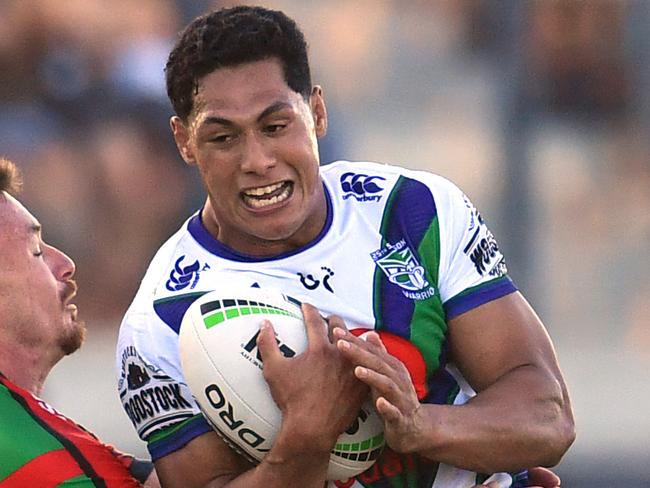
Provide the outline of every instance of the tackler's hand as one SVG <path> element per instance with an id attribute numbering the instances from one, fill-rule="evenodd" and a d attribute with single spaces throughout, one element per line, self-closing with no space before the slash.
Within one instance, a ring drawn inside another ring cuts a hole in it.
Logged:
<path id="1" fill-rule="evenodd" d="M 560 478 L 554 473 L 548 469 L 541 467 L 536 467 L 528 469 L 528 482 L 526 486 L 530 488 L 560 488 Z M 472 488 L 499 488 L 503 485 L 497 481 L 487 481 L 480 485 L 476 485 Z"/>

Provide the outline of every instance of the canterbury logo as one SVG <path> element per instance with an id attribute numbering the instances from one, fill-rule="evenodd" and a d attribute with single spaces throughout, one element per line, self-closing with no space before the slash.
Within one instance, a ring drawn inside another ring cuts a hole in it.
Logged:
<path id="1" fill-rule="evenodd" d="M 382 192 L 384 188 L 377 183 L 385 180 L 385 178 L 378 176 L 371 176 L 363 174 L 357 174 L 349 172 L 343 174 L 340 179 L 342 189 L 344 193 L 343 200 L 353 197 L 358 201 L 373 201 L 378 202 L 382 196 L 376 193 Z"/>

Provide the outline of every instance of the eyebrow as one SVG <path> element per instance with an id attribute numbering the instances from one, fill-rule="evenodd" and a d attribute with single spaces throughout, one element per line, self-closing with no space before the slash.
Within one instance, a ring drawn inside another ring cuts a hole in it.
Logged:
<path id="1" fill-rule="evenodd" d="M 31 224 L 28 229 L 30 233 L 39 234 L 41 233 L 42 227 L 40 224 Z"/>
<path id="2" fill-rule="evenodd" d="M 292 107 L 288 102 L 283 101 L 279 101 L 271 105 L 264 110 L 262 112 L 257 118 L 258 122 L 262 120 L 273 113 Z M 220 125 L 229 126 L 229 127 L 235 125 L 231 120 L 224 118 L 216 116 L 209 116 L 211 117 L 206 117 L 201 125 L 220 124 Z"/>

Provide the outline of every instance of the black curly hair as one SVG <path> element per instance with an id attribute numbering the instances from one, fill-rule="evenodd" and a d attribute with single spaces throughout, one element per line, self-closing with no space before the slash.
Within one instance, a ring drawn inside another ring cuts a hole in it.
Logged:
<path id="1" fill-rule="evenodd" d="M 311 77 L 307 51 L 307 45 L 302 32 L 294 21 L 281 12 L 258 7 L 246 6 L 236 6 L 215 11 L 199 17 L 186 27 L 170 54 L 165 68 L 167 92 L 175 113 L 182 119 L 186 121 L 192 110 L 200 79 L 217 69 L 276 57 L 283 65 L 285 81 L 291 89 L 308 99 L 311 92 Z"/>

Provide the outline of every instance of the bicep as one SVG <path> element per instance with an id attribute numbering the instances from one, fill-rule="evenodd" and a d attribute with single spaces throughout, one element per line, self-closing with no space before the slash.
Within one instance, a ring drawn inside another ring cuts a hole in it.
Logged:
<path id="1" fill-rule="evenodd" d="M 452 360 L 469 383 L 478 392 L 488 387 L 509 371 L 525 366 L 534 366 L 545 370 L 560 381 L 561 377 L 552 343 L 541 321 L 525 299 L 518 291 L 487 303 L 456 317 L 449 322 L 449 341 Z"/>
<path id="2" fill-rule="evenodd" d="M 180 449 L 169 454 L 155 461 L 155 466 L 161 485 L 165 488 L 187 488 L 202 487 L 214 480 L 213 486 L 221 486 L 242 473 L 254 467 L 233 450 L 214 432 L 208 432 L 197 437 Z"/>

